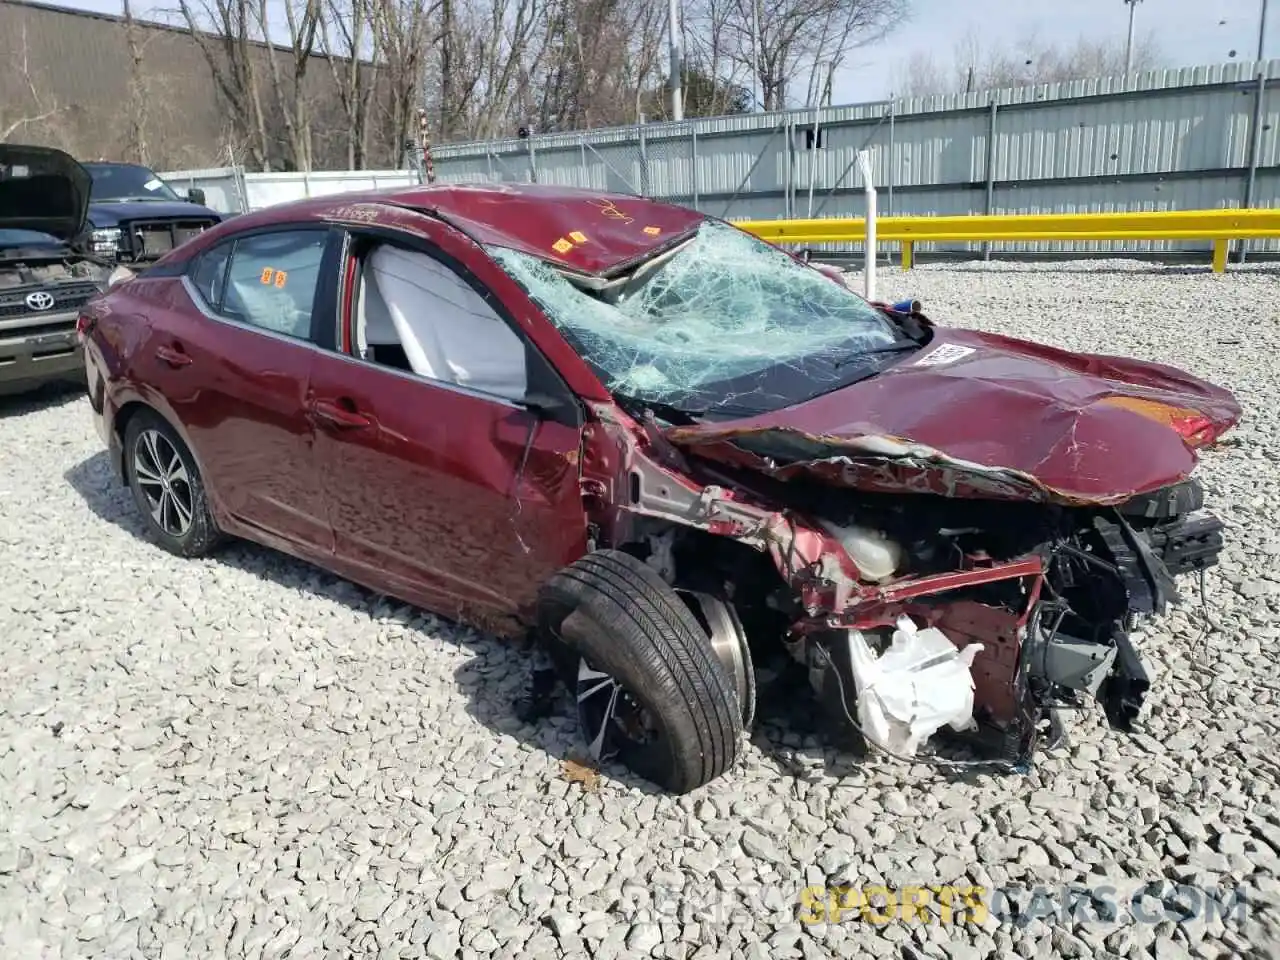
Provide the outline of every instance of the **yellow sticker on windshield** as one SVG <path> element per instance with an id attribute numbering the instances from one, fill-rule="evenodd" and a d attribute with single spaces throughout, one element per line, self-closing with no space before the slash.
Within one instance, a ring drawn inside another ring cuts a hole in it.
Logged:
<path id="1" fill-rule="evenodd" d="M 552 246 L 553 250 L 558 253 L 563 254 L 567 252 L 573 248 L 573 243 L 562 237 L 555 242 Z"/>
<path id="2" fill-rule="evenodd" d="M 586 235 L 579 231 L 573 231 L 568 234 L 568 236 L 574 243 L 579 244 L 587 242 L 587 239 Z"/>
<path id="3" fill-rule="evenodd" d="M 648 226 L 643 228 L 643 232 L 651 236 L 655 236 L 659 235 L 661 231 L 658 227 L 652 226 Z"/>

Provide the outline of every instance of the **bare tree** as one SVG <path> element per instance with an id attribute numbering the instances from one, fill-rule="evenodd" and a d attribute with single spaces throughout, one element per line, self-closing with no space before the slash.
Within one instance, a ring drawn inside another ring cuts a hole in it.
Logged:
<path id="1" fill-rule="evenodd" d="M 15 91 L 23 90 L 22 103 L 16 108 L 0 109 L 0 142 L 4 142 L 20 133 L 26 137 L 38 132 L 44 135 L 31 138 L 43 140 L 54 139 L 48 125 L 60 115 L 63 109 L 56 99 L 41 91 L 44 84 L 38 79 L 31 63 L 27 35 L 24 27 L 15 49 L 4 53 L 8 68 L 7 75 L 0 87 Z M 12 96 L 4 98 L 11 102 L 17 98 Z"/>
<path id="2" fill-rule="evenodd" d="M 129 89 L 127 110 L 129 119 L 129 142 L 133 155 L 140 164 L 149 165 L 150 160 L 147 138 L 147 112 L 149 99 L 146 94 L 146 83 L 141 40 L 137 26 L 134 20 L 130 0 L 122 0 L 122 12 L 129 57 Z"/>
<path id="3" fill-rule="evenodd" d="M 287 76 L 282 66 L 283 57 L 272 47 L 268 47 L 264 57 L 271 82 L 276 107 L 284 127 L 287 154 L 294 168 L 303 171 L 312 169 L 312 150 L 311 107 L 307 96 L 306 81 L 309 67 L 315 52 L 321 9 L 319 0 L 277 0 L 279 8 L 283 9 L 287 33 L 288 65 L 291 69 Z M 255 13 L 258 27 L 263 40 L 271 43 L 273 36 L 271 11 L 274 0 L 256 0 Z"/>
<path id="4" fill-rule="evenodd" d="M 653 0 L 179 0 L 181 12 L 207 63 L 231 121 L 225 140 L 240 146 L 250 164 L 264 170 L 283 165 L 304 169 L 340 156 L 349 168 L 365 167 L 373 157 L 396 161 L 417 131 L 419 111 L 426 110 L 433 143 L 510 136 L 525 126 L 535 132 L 563 131 L 665 118 L 667 5 Z M 768 109 L 821 100 L 852 50 L 878 39 L 897 26 L 911 0 L 695 0 L 682 24 L 690 117 L 749 108 L 747 91 L 755 77 Z M 750 25 L 753 3 L 760 28 L 756 37 Z M 312 62 L 326 64 L 318 81 Z M 280 44 L 277 52 L 263 52 L 269 43 Z"/>
<path id="5" fill-rule="evenodd" d="M 416 129 L 419 105 L 425 81 L 427 58 L 437 34 L 432 28 L 431 21 L 438 9 L 438 0 L 370 0 L 371 41 L 379 52 L 378 65 L 379 76 L 378 81 L 381 120 L 387 132 L 391 156 L 398 157 Z"/>
<path id="6" fill-rule="evenodd" d="M 345 146 L 348 169 L 364 169 L 368 162 L 374 98 L 378 91 L 379 70 L 382 53 L 379 34 L 375 28 L 376 9 L 374 0 L 352 0 L 350 7 L 342 0 L 327 0 L 327 8 L 319 23 L 320 49 L 328 63 L 345 122 Z"/>
<path id="7" fill-rule="evenodd" d="M 241 139 L 253 165 L 264 171 L 272 170 L 272 153 L 255 54 L 256 34 L 254 30 L 255 14 L 250 0 L 179 0 L 179 9 L 210 70 L 216 86 L 226 104 L 237 138 Z"/>
<path id="8" fill-rule="evenodd" d="M 713 52 L 710 65 L 718 72 L 721 56 L 744 68 L 747 81 L 759 84 L 763 108 L 770 111 L 797 104 L 792 88 L 807 75 L 807 89 L 803 103 L 814 103 L 828 81 L 856 48 L 882 39 L 905 20 L 910 0 L 696 0 L 691 16 Z"/>
<path id="9" fill-rule="evenodd" d="M 456 72 L 464 79 L 453 88 L 457 100 L 451 129 L 460 139 L 485 139 L 508 135 L 532 117 L 534 100 L 529 79 L 541 70 L 548 52 L 543 29 L 549 0 L 488 0 L 488 5 L 476 0 L 465 11 L 461 26 L 471 41 L 463 46 L 463 63 Z"/>
<path id="10" fill-rule="evenodd" d="M 1067 44 L 1044 40 L 1033 29 L 1008 46 L 986 45 L 975 31 L 971 30 L 956 42 L 949 60 L 941 61 L 930 52 L 916 51 L 894 71 L 894 92 L 899 95 L 915 96 L 1032 85 L 1120 74 L 1124 72 L 1125 59 L 1124 40 L 1094 39 L 1082 36 Z M 1147 33 L 1135 42 L 1133 56 L 1134 70 L 1152 69 L 1164 61 L 1154 34 Z"/>

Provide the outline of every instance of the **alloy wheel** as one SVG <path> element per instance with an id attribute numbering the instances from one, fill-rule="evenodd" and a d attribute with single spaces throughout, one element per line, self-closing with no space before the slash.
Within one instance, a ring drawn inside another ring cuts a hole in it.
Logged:
<path id="1" fill-rule="evenodd" d="M 595 668 L 584 658 L 580 658 L 577 672 L 576 701 L 579 725 L 587 742 L 590 757 L 597 765 L 612 759 L 620 752 L 624 753 L 652 746 L 662 736 L 653 717 L 625 687 L 610 675 Z"/>
<path id="2" fill-rule="evenodd" d="M 133 451 L 133 469 L 137 484 L 147 503 L 152 519 L 163 532 L 174 538 L 183 538 L 191 528 L 194 512 L 193 493 L 186 465 L 170 440 L 157 430 L 149 429 L 139 434 Z"/>

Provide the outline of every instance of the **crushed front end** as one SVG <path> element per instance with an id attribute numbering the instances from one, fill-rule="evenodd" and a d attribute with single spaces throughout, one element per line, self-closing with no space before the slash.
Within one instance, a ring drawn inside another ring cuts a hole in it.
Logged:
<path id="1" fill-rule="evenodd" d="M 1131 730 L 1141 711 L 1150 680 L 1132 631 L 1142 619 L 1160 614 L 1179 598 L 1179 582 L 1216 564 L 1223 545 L 1223 521 L 1201 507 L 1202 493 L 1198 482 L 1190 479 L 1173 488 L 1117 506 L 1085 507 L 912 496 L 849 495 L 843 509 L 857 518 L 860 529 L 878 531 L 901 551 L 896 571 L 876 584 L 858 583 L 843 606 L 837 602 L 837 588 L 817 571 L 801 589 L 808 602 L 793 628 L 792 650 L 809 668 L 815 691 L 835 722 L 857 726 L 860 691 L 851 665 L 850 639 L 855 633 L 883 655 L 899 617 L 937 628 L 961 650 L 974 643 L 982 646 L 971 662 L 974 725 L 968 738 L 987 757 L 1017 768 L 1028 760 L 1039 741 L 1057 742 L 1064 733 L 1059 717 L 1095 698 L 1113 728 Z M 840 516 L 839 496 L 828 495 L 822 509 L 827 516 Z M 1152 509 L 1158 503 L 1186 509 Z"/>
<path id="2" fill-rule="evenodd" d="M 1203 490 L 1194 478 L 1116 503 L 1082 503 L 1025 495 L 1012 477 L 931 473 L 912 489 L 870 491 L 832 483 L 829 470 L 794 471 L 781 480 L 722 455 L 713 460 L 667 442 L 673 431 L 614 414 L 588 429 L 583 483 L 598 545 L 628 545 L 650 560 L 676 588 L 718 593 L 731 601 L 755 648 L 779 642 L 807 671 L 815 696 L 833 723 L 850 734 L 849 743 L 895 753 L 894 743 L 868 736 L 865 670 L 859 683 L 858 657 L 887 659 L 904 624 L 911 631 L 940 631 L 966 662 L 972 706 L 948 726 L 925 727 L 921 742 L 934 732 L 961 740 L 984 763 L 1021 770 L 1041 744 L 1062 739 L 1061 715 L 1096 698 L 1113 728 L 1132 730 L 1151 680 L 1133 636 L 1136 625 L 1179 599 L 1179 584 L 1214 565 L 1223 547 L 1223 523 L 1203 506 Z M 900 674 L 886 700 L 907 705 L 902 716 L 950 715 L 921 675 Z M 955 686 L 936 695 L 954 704 Z M 921 666 L 941 668 L 937 657 Z"/>

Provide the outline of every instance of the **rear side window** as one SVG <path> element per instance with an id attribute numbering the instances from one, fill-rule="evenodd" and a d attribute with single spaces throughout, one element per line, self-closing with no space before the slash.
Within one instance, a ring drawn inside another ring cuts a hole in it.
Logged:
<path id="1" fill-rule="evenodd" d="M 207 305 L 216 310 L 220 307 L 226 273 L 233 244 L 229 242 L 213 248 L 200 255 L 190 275 L 191 281 L 205 301 Z"/>
<path id="2" fill-rule="evenodd" d="M 312 315 L 329 235 L 327 228 L 284 230 L 241 237 L 211 248 L 196 259 L 187 274 L 188 280 L 211 311 L 223 317 L 301 340 L 312 340 Z"/>

